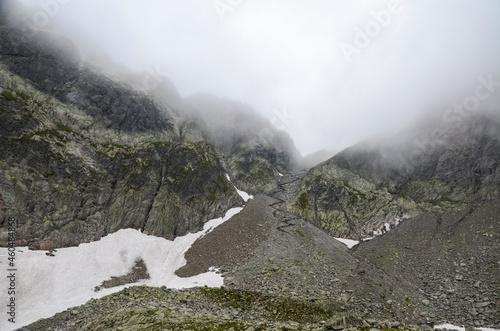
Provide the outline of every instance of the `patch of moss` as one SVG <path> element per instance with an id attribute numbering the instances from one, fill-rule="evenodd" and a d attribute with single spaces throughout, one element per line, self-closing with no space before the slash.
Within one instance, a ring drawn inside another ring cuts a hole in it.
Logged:
<path id="1" fill-rule="evenodd" d="M 309 197 L 307 193 L 305 192 L 298 197 L 297 201 L 297 205 L 300 209 L 304 210 L 308 207 L 309 203 Z"/>
<path id="2" fill-rule="evenodd" d="M 285 297 L 276 297 L 266 294 L 258 292 L 229 289 L 207 288 L 201 290 L 201 294 L 212 301 L 223 305 L 247 311 L 251 310 L 258 311 L 260 310 L 264 316 L 280 321 L 294 321 L 302 323 L 316 322 L 331 317 L 333 312 L 341 308 L 336 303 L 330 302 L 325 305 L 319 303 Z"/>
<path id="3" fill-rule="evenodd" d="M 159 141 L 161 142 L 148 142 L 151 144 L 156 148 L 165 147 L 163 146 L 168 146 L 172 145 L 172 142 L 163 142 Z"/>
<path id="4" fill-rule="evenodd" d="M 72 130 L 68 127 L 63 124 L 58 124 L 57 126 L 59 129 L 60 130 L 68 132 L 73 132 L 73 130 Z"/>
<path id="5" fill-rule="evenodd" d="M 6 100 L 15 102 L 19 102 L 18 98 L 15 96 L 9 91 L 3 91 L 1 94 L 2 98 L 6 99 Z"/>
<path id="6" fill-rule="evenodd" d="M 447 197 L 443 197 L 442 199 L 441 197 L 441 202 L 450 203 L 456 203 L 459 201 L 453 200 Z"/>
<path id="7" fill-rule="evenodd" d="M 46 130 L 38 131 L 28 136 L 25 136 L 17 139 L 17 141 L 21 142 L 25 142 L 36 141 L 35 137 L 37 136 L 41 137 L 46 136 L 53 136 L 60 140 L 65 141 L 66 141 L 66 136 L 62 135 L 58 130 L 52 129 L 48 129 Z"/>
<path id="8" fill-rule="evenodd" d="M 207 199 L 210 203 L 214 203 L 217 199 L 217 195 L 218 196 L 216 192 L 213 192 L 209 194 L 207 198 Z"/>
<path id="9" fill-rule="evenodd" d="M 16 93 L 19 97 L 26 101 L 27 100 L 29 99 L 28 95 L 24 94 L 26 93 L 19 92 L 17 93 Z"/>
<path id="10" fill-rule="evenodd" d="M 125 149 L 129 147 L 129 146 L 119 144 L 111 143 L 102 143 L 101 145 L 104 147 L 108 148 L 112 148 L 114 147 L 122 149 Z"/>

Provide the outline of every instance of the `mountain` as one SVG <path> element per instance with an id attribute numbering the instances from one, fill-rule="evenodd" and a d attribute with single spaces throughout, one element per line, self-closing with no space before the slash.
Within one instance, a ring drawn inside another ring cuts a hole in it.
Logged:
<path id="1" fill-rule="evenodd" d="M 257 115 L 254 110 L 248 106 L 232 100 L 218 99 L 212 96 L 203 94 L 198 94 L 185 99 L 185 100 L 197 110 L 194 119 L 207 135 L 208 139 L 213 142 L 215 147 L 223 157 L 227 170 L 236 186 L 251 193 L 269 193 L 276 189 L 278 184 L 279 174 L 285 174 L 296 169 L 300 161 L 300 156 L 288 134 L 284 132 L 276 130 L 269 120 Z"/>
<path id="2" fill-rule="evenodd" d="M 403 220 L 417 215 L 425 211 L 439 212 L 457 210 L 474 201 L 498 197 L 500 190 L 500 161 L 498 152 L 500 148 L 500 120 L 498 108 L 463 117 L 460 121 L 447 122 L 436 115 L 430 120 L 428 119 L 403 131 L 361 143 L 343 151 L 327 161 L 311 169 L 302 182 L 295 200 L 290 207 L 296 214 L 335 236 L 347 236 L 359 239 L 369 237 L 393 227 Z"/>
<path id="3" fill-rule="evenodd" d="M 200 104 L 191 113 L 183 111 L 194 107 L 182 100 L 171 83 L 165 79 L 152 92 L 141 88 L 141 75 L 136 73 L 114 75 L 100 73 L 95 66 L 83 62 L 72 42 L 50 31 L 27 32 L 21 25 L 3 23 L 0 27 L 1 84 L 0 89 L 1 130 L 0 143 L 2 179 L 0 185 L 1 224 L 5 224 L 8 215 L 17 215 L 17 243 L 39 249 L 51 249 L 96 240 L 109 233 L 129 227 L 141 230 L 146 233 L 171 239 L 201 228 L 206 221 L 223 215 L 230 208 L 244 203 L 225 174 L 234 175 L 238 184 L 240 174 L 252 168 L 247 186 L 252 182 L 252 192 L 272 189 L 278 169 L 285 172 L 291 169 L 292 160 L 289 151 L 271 141 L 260 142 L 256 132 L 237 132 L 242 120 L 253 121 L 266 128 L 276 131 L 251 110 L 247 110 L 245 119 L 236 119 L 231 123 L 234 133 L 226 143 L 221 143 L 211 132 L 224 132 L 224 123 L 216 124 L 209 122 L 202 116 L 195 117 L 196 112 L 203 114 L 205 105 Z M 186 118 L 194 124 L 184 131 Z M 2 229 L 2 240 L 6 243 L 6 228 Z M 242 156 L 236 154 L 236 150 L 244 152 Z M 218 109 L 210 109 L 213 115 Z"/>
<path id="4" fill-rule="evenodd" d="M 127 70 L 108 59 L 79 51 L 70 41 L 49 30 L 24 30 L 22 19 L 10 20 L 0 15 L 0 243 L 8 246 L 10 217 L 17 219 L 15 251 L 17 325 L 0 318 L 0 329 L 43 330 L 159 330 L 166 329 L 213 330 L 429 330 L 438 323 L 500 328 L 499 255 L 500 118 L 497 104 L 474 114 L 452 117 L 433 114 L 413 126 L 359 143 L 308 170 L 299 169 L 305 164 L 326 159 L 326 151 L 301 161 L 288 135 L 276 129 L 247 104 L 203 94 L 182 97 L 167 77 Z M 0 278 L 1 288 L 12 286 L 10 277 Z M 4 264 L 11 250 L 0 246 Z"/>

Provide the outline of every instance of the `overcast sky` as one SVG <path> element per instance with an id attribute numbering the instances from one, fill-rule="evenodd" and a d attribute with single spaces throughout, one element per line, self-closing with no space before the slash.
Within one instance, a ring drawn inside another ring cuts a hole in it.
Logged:
<path id="1" fill-rule="evenodd" d="M 496 0 L 358 0 L 78 0 L 19 0 L 46 17 L 61 32 L 78 44 L 87 45 L 90 40 L 117 61 L 135 70 L 157 68 L 168 75 L 183 96 L 199 92 L 207 92 L 247 103 L 290 134 L 300 152 L 306 154 L 322 149 L 337 151 L 377 133 L 392 130 L 424 111 L 446 107 L 455 101 L 459 102 L 478 85 L 477 76 L 493 74 L 496 81 L 500 81 L 500 1 Z M 38 25 L 44 17 L 40 14 Z"/>

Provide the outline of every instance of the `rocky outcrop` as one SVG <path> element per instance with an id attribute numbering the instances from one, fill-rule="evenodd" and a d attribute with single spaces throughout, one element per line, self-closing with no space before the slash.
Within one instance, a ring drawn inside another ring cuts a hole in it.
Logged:
<path id="1" fill-rule="evenodd" d="M 221 216 L 228 209 L 243 202 L 232 185 L 251 193 L 268 192 L 276 188 L 279 172 L 286 173 L 291 169 L 295 150 L 289 137 L 273 128 L 271 124 L 248 107 L 237 102 L 210 97 L 182 99 L 167 78 L 148 91 L 137 73 L 116 73 L 105 75 L 83 61 L 71 42 L 49 31 L 35 31 L 24 29 L 20 18 L 14 22 L 1 21 L 0 30 L 0 109 L 1 113 L 0 160 L 0 206 L 2 221 L 8 216 L 16 216 L 18 223 L 18 239 L 34 248 L 49 248 L 73 245 L 96 239 L 120 229 L 130 227 L 170 239 L 198 229 L 209 219 Z M 234 183 L 228 183 L 227 172 Z"/>
<path id="2" fill-rule="evenodd" d="M 166 113 L 158 108 L 146 96 L 93 71 L 88 67 L 83 65 L 77 51 L 70 41 L 56 34 L 38 30 L 37 34 L 29 33 L 21 27 L 4 26 L 0 26 L 0 54 L 2 62 L 10 71 L 33 84 L 37 90 L 51 96 L 64 103 L 68 103 L 81 108 L 96 121 L 100 121 L 107 128 L 130 132 L 140 132 L 172 129 L 172 124 Z"/>
<path id="3" fill-rule="evenodd" d="M 402 330 L 432 330 L 428 325 L 410 325 L 388 320 L 363 319 L 355 315 L 350 309 L 354 306 L 348 303 L 331 300 L 306 300 L 302 298 L 292 298 L 259 292 L 224 289 L 202 288 L 178 291 L 164 288 L 154 288 L 143 286 L 135 286 L 96 300 L 91 300 L 84 305 L 66 310 L 48 319 L 41 319 L 19 330 L 22 331 L 76 330 L 87 329 L 92 330 L 101 328 L 112 329 L 154 330 L 159 329 L 196 330 L 311 330 Z"/>
<path id="4" fill-rule="evenodd" d="M 277 189 L 280 175 L 287 173 L 296 168 L 299 156 L 290 137 L 285 132 L 276 130 L 269 120 L 265 119 L 247 105 L 238 102 L 200 94 L 185 99 L 194 109 L 191 114 L 192 119 L 214 145 L 217 150 L 222 157 L 231 179 L 237 187 L 252 194 L 264 193 L 268 194 Z"/>
<path id="5" fill-rule="evenodd" d="M 424 211 L 433 211 L 454 210 L 478 199 L 497 197 L 500 191 L 500 119 L 496 113 L 483 112 L 454 123 L 437 122 L 437 124 L 424 123 L 396 136 L 371 141 L 349 148 L 311 170 L 304 178 L 296 198 L 290 207 L 298 215 L 336 236 L 367 237 L 374 231 L 387 230 L 406 218 L 416 215 Z"/>
<path id="6" fill-rule="evenodd" d="M 230 208 L 244 203 L 228 179 L 219 156 L 211 143 L 201 140 L 192 142 L 172 140 L 174 123 L 167 110 L 158 106 L 142 92 L 128 89 L 123 85 L 83 67 L 76 61 L 70 44 L 59 37 L 43 32 L 33 39 L 23 35 L 22 30 L 0 25 L 0 77 L 0 195 L 1 219 L 16 217 L 18 244 L 27 244 L 33 248 L 48 249 L 91 241 L 123 228 L 136 228 L 150 234 L 171 239 L 199 229 L 207 220 L 221 216 Z M 6 241 L 4 228 L 1 241 Z"/>
<path id="7" fill-rule="evenodd" d="M 0 102 L 2 109 L 2 130 L 11 134 L 2 136 L 0 168 L 2 172 L 0 184 L 0 194 L 6 206 L 6 214 L 17 218 L 19 239 L 24 239 L 35 248 L 47 248 L 51 246 L 68 246 L 95 239 L 123 228 L 136 228 L 155 235 L 171 238 L 199 228 L 209 219 L 221 216 L 229 208 L 243 202 L 225 176 L 225 172 L 212 146 L 207 142 L 183 142 L 179 143 L 147 141 L 134 144 L 100 142 L 89 137 L 88 132 L 79 131 L 76 126 L 68 126 L 50 107 L 46 108 L 28 95 L 10 90 L 3 90 Z"/>
<path id="8" fill-rule="evenodd" d="M 248 143 L 237 147 L 231 153 L 224 156 L 226 167 L 231 175 L 231 179 L 240 187 L 244 190 L 253 194 L 264 193 L 268 194 L 277 189 L 279 181 L 280 174 L 287 173 L 293 169 L 293 161 L 288 153 L 284 151 L 278 151 L 273 145 L 257 144 L 252 144 Z"/>

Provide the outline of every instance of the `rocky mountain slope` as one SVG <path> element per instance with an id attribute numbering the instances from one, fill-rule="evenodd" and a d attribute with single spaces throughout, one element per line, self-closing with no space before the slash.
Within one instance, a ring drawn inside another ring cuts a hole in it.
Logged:
<path id="1" fill-rule="evenodd" d="M 19 330 L 25 331 L 74 330 L 239 330 L 341 330 L 349 327 L 353 330 L 359 330 L 353 325 L 358 325 L 367 328 L 417 330 L 422 329 L 414 325 L 405 327 L 401 324 L 388 321 L 366 321 L 348 317 L 349 304 L 325 300 L 313 302 L 298 298 L 293 299 L 257 292 L 236 290 L 203 288 L 181 291 L 164 288 L 152 288 L 135 286 L 98 300 L 91 300 L 87 304 L 60 313 L 49 319 L 41 320 Z M 117 311 L 116 307 L 123 307 Z"/>
<path id="2" fill-rule="evenodd" d="M 407 282 L 396 282 L 390 274 L 378 270 L 366 259 L 353 258 L 346 246 L 335 239 L 287 211 L 287 203 L 292 199 L 303 174 L 286 175 L 281 178 L 279 188 L 269 196 L 261 195 L 254 198 L 241 213 L 195 243 L 186 255 L 187 265 L 176 272 L 182 276 L 188 276 L 207 271 L 210 266 L 218 266 L 225 276 L 225 283 L 228 288 L 263 292 L 291 298 L 307 298 L 313 302 L 317 300 L 328 300 L 335 302 L 348 303 L 352 305 L 344 315 L 364 319 L 391 319 L 395 322 L 424 322 L 418 314 L 412 315 L 421 299 L 417 287 Z M 399 304 L 389 305 L 381 298 L 390 295 Z M 376 284 L 392 284 L 390 290 Z M 406 298 L 412 298 L 412 302 L 407 302 Z"/>
<path id="3" fill-rule="evenodd" d="M 184 329 L 233 330 L 304 329 L 308 330 L 427 329 L 440 322 L 500 328 L 499 303 L 499 262 L 500 120 L 497 107 L 450 123 L 432 119 L 397 135 L 373 140 L 352 147 L 306 172 L 296 171 L 296 153 L 287 135 L 275 130 L 268 122 L 243 104 L 204 95 L 182 98 L 166 78 L 152 90 L 141 87 L 141 73 L 104 72 L 83 61 L 71 43 L 49 31 L 36 31 L 36 36 L 8 23 L 4 16 L 0 16 L 0 203 L 1 243 L 6 244 L 6 218 L 16 217 L 18 246 L 49 250 L 95 240 L 121 229 L 130 228 L 169 239 L 200 229 L 207 220 L 223 215 L 229 208 L 245 204 L 233 185 L 255 195 L 241 212 L 195 242 L 185 256 L 187 264 L 175 272 L 180 277 L 194 276 L 216 267 L 224 277 L 223 289 L 196 288 L 189 291 L 135 286 L 31 324 L 23 330 Z M 113 288 L 148 277 L 147 259 L 134 265 L 130 272 L 103 280 L 102 286 Z M 392 230 L 349 249 L 332 236 L 359 239 Z"/>
<path id="4" fill-rule="evenodd" d="M 449 123 L 442 120 L 433 118 L 396 135 L 392 134 L 387 137 L 359 144 L 347 149 L 325 162 L 310 170 L 303 180 L 295 201 L 291 205 L 291 209 L 298 215 L 335 236 L 349 236 L 353 238 L 365 238 L 395 225 L 402 220 L 419 214 L 424 211 L 456 210 L 477 199 L 497 197 L 500 191 L 500 119 L 497 108 L 465 117 L 460 121 Z"/>
<path id="5" fill-rule="evenodd" d="M 200 116 L 187 134 L 182 134 L 184 116 L 179 111 L 191 107 L 180 99 L 171 85 L 164 83 L 149 95 L 132 80 L 127 82 L 98 72 L 80 59 L 78 53 L 69 41 L 49 31 L 38 31 L 36 35 L 27 32 L 21 26 L 4 23 L 0 27 L 0 95 L 1 127 L 0 146 L 2 157 L 0 161 L 1 176 L 0 189 L 1 225 L 9 215 L 17 218 L 19 245 L 28 245 L 33 248 L 48 249 L 91 241 L 123 228 L 132 227 L 151 234 L 171 239 L 198 229 L 208 220 L 223 215 L 229 208 L 244 203 L 226 177 L 226 173 L 240 173 L 252 168 L 265 168 L 265 173 L 256 170 L 262 178 L 260 183 L 254 182 L 253 191 L 262 191 L 275 176 L 277 164 L 274 160 L 281 157 L 280 166 L 284 171 L 291 167 L 291 158 L 268 143 L 254 144 L 252 148 L 267 151 L 256 159 L 251 157 L 228 166 L 223 157 L 240 148 L 241 143 L 233 145 L 223 153 L 218 143 L 204 128 L 208 126 Z M 235 133 L 234 139 L 244 141 L 245 137 Z M 247 113 L 247 118 L 252 120 L 252 113 Z M 204 112 L 201 104 L 197 112 Z M 2 241 L 7 241 L 3 230 Z"/>
<path id="6" fill-rule="evenodd" d="M 176 273 L 184 277 L 206 272 L 210 267 L 217 266 L 224 277 L 225 288 L 219 289 L 174 290 L 143 287 L 134 287 L 69 310 L 27 326 L 25 330 L 55 330 L 59 328 L 75 330 L 93 330 L 103 326 L 112 329 L 135 327 L 139 330 L 170 328 L 197 330 L 282 330 L 293 329 L 316 330 L 335 330 L 396 329 L 429 330 L 431 325 L 448 322 L 458 325 L 498 327 L 498 276 L 496 272 L 498 257 L 498 201 L 487 201 L 465 210 L 436 219 L 434 214 L 423 214 L 402 224 L 385 235 L 360 244 L 350 252 L 345 246 L 313 226 L 286 211 L 287 202 L 291 201 L 303 175 L 284 175 L 280 182 L 279 189 L 270 196 L 260 195 L 249 201 L 244 210 L 197 241 L 186 254 L 187 264 Z"/>
<path id="7" fill-rule="evenodd" d="M 500 199 L 495 199 L 477 202 L 459 211 L 451 213 L 424 213 L 409 221 L 404 222 L 396 228 L 385 235 L 364 243 L 355 248 L 353 256 L 370 261 L 380 270 L 395 277 L 398 283 L 405 281 L 415 285 L 419 290 L 424 298 L 418 314 L 430 320 L 434 320 L 438 317 L 458 324 L 479 327 L 490 325 L 500 325 L 500 314 L 498 308 L 500 304 L 500 238 Z"/>

